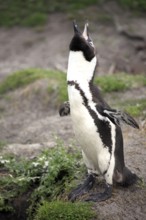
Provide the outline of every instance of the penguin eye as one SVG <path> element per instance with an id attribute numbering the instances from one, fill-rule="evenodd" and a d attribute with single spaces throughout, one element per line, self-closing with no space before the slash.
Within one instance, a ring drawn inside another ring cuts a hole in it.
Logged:
<path id="1" fill-rule="evenodd" d="M 88 38 L 88 42 L 90 45 L 90 46 L 94 48 L 94 45 L 92 40 L 90 39 L 92 38 Z"/>

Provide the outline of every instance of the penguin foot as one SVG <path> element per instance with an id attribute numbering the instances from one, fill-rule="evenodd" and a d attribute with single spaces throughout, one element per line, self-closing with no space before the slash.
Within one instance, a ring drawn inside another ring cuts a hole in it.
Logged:
<path id="1" fill-rule="evenodd" d="M 90 191 L 94 185 L 95 181 L 95 178 L 91 173 L 87 178 L 83 184 L 81 184 L 69 194 L 68 199 L 73 202 L 77 199 L 76 198 Z"/>
<path id="2" fill-rule="evenodd" d="M 86 199 L 84 200 L 88 202 L 89 201 L 95 202 L 99 202 L 104 201 L 110 198 L 112 194 L 112 185 L 106 184 L 105 191 L 103 193 L 93 194 L 92 194 Z"/>
<path id="3" fill-rule="evenodd" d="M 59 110 L 59 114 L 62 118 L 62 116 L 66 116 L 70 114 L 70 105 L 69 101 L 64 102 L 60 107 Z"/>

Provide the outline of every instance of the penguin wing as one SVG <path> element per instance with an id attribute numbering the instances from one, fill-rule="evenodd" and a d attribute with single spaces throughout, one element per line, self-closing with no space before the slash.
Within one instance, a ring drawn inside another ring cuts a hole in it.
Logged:
<path id="1" fill-rule="evenodd" d="M 132 116 L 131 116 L 127 113 L 123 111 L 112 109 L 104 109 L 103 112 L 108 118 L 109 116 L 109 119 L 114 120 L 114 122 L 118 125 L 120 125 L 121 121 L 122 122 L 131 126 L 134 128 L 135 128 L 139 129 L 139 125 L 138 124 Z"/>
<path id="2" fill-rule="evenodd" d="M 93 101 L 97 104 L 96 107 L 98 111 L 99 112 L 103 115 L 109 118 L 111 121 L 119 126 L 121 122 L 127 124 L 132 127 L 135 128 L 139 129 L 139 125 L 138 124 L 132 116 L 131 116 L 127 113 L 126 112 L 114 109 L 111 108 L 104 100 L 101 95 L 100 91 L 96 86 L 92 84 L 90 87 L 92 93 L 93 99 Z"/>
<path id="3" fill-rule="evenodd" d="M 93 99 L 93 101 L 98 105 L 96 106 L 100 106 L 100 110 L 102 108 L 104 108 L 110 109 L 110 107 L 106 101 L 104 100 L 98 87 L 93 84 L 91 84 L 90 87 Z"/>
<path id="4" fill-rule="evenodd" d="M 67 102 L 62 103 L 59 109 L 59 114 L 61 117 L 65 116 L 70 115 L 70 105 L 69 101 L 65 101 Z"/>

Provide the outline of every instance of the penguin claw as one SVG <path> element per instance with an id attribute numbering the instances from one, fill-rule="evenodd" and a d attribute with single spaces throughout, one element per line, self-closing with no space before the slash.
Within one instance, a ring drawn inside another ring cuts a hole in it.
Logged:
<path id="1" fill-rule="evenodd" d="M 78 197 L 90 191 L 92 188 L 95 182 L 95 178 L 94 176 L 90 174 L 87 178 L 83 184 L 81 184 L 68 195 L 68 200 L 72 201 L 73 203 L 77 198 Z"/>
<path id="2" fill-rule="evenodd" d="M 112 186 L 110 185 L 106 185 L 105 191 L 103 193 L 99 193 L 95 195 L 96 194 L 92 194 L 86 199 L 85 200 L 86 202 L 90 201 L 95 202 L 99 202 L 104 201 L 110 198 L 112 194 Z"/>

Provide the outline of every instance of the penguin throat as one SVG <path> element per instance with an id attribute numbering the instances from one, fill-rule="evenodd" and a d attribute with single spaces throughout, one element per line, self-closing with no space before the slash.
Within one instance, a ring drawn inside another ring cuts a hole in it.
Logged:
<path id="1" fill-rule="evenodd" d="M 96 57 L 94 57 L 91 61 L 87 61 L 84 56 L 82 51 L 70 51 L 69 55 L 68 66 L 67 77 L 67 81 L 75 81 L 79 83 L 79 84 L 87 82 L 91 82 L 94 76 L 94 73 L 96 65 Z"/>

